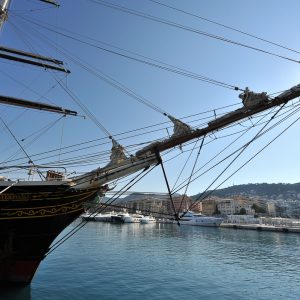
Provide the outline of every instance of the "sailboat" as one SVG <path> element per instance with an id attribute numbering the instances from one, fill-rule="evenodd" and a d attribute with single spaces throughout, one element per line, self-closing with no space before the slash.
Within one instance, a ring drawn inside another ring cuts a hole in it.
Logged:
<path id="1" fill-rule="evenodd" d="M 174 125 L 174 131 L 172 135 L 162 140 L 151 142 L 131 155 L 126 155 L 124 148 L 111 136 L 112 146 L 110 160 L 104 167 L 100 167 L 76 176 L 57 171 L 55 168 L 47 170 L 47 166 L 37 164 L 28 156 L 28 164 L 15 165 L 9 166 L 5 165 L 1 169 L 6 171 L 10 169 L 17 170 L 28 170 L 30 176 L 32 171 L 39 176 L 41 180 L 22 180 L 0 176 L 0 282 L 6 282 L 24 284 L 30 283 L 39 265 L 44 258 L 51 244 L 60 233 L 83 212 L 83 204 L 98 196 L 102 196 L 110 189 L 109 184 L 117 179 L 122 178 L 156 165 L 162 164 L 161 153 L 195 139 L 203 137 L 210 133 L 274 107 L 280 106 L 300 96 L 300 84 L 283 92 L 275 98 L 271 98 L 265 93 L 256 93 L 246 90 L 240 95 L 242 100 L 241 108 L 216 118 L 203 127 L 194 129 L 171 115 L 166 115 Z M 56 72 L 70 72 L 60 60 L 3 46 L 1 48 L 0 58 L 21 63 L 52 70 Z M 76 111 L 49 104 L 23 99 L 8 95 L 0 95 L 0 103 L 35 110 L 66 116 L 77 116 Z M 2 1 L 0 12 L 0 26 L 3 26 L 8 16 L 9 0 Z M 50 0 L 46 1 L 41 1 L 53 5 L 57 5 L 55 1 Z M 7 123 L 3 122 L 4 127 L 13 135 Z M 26 152 L 20 144 L 26 156 Z"/>

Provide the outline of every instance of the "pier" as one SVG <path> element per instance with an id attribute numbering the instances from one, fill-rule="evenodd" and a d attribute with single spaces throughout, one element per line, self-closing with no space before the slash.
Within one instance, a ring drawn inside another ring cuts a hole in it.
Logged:
<path id="1" fill-rule="evenodd" d="M 300 233 L 300 227 L 289 226 L 283 225 L 276 225 L 256 224 L 246 224 L 226 223 L 222 223 L 220 226 L 220 227 L 225 228 L 240 229 L 244 229 L 262 231 L 269 231 L 282 232 L 289 233 L 287 232 L 294 233 Z"/>

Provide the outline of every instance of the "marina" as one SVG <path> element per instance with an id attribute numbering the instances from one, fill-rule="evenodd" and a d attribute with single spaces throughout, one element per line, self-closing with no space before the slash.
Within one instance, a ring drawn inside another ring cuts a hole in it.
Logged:
<path id="1" fill-rule="evenodd" d="M 284 218 L 258 218 L 256 223 L 237 222 L 231 224 L 228 219 L 214 216 L 206 216 L 189 211 L 180 215 L 179 225 L 199 226 L 210 227 L 219 227 L 231 229 L 238 229 L 262 231 L 270 231 L 288 233 L 300 233 L 300 222 L 296 220 Z M 167 223 L 178 226 L 178 221 L 172 220 L 157 219 L 151 216 L 145 216 L 138 214 L 108 212 L 108 213 L 92 215 L 88 213 L 82 214 L 81 219 L 88 221 L 96 221 L 122 224 L 123 223 L 137 223 L 141 224 L 158 223 L 166 224 Z"/>

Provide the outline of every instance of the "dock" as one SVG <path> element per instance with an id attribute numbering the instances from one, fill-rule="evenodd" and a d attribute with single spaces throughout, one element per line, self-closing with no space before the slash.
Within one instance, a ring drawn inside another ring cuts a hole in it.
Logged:
<path id="1" fill-rule="evenodd" d="M 227 223 L 223 223 L 219 226 L 222 228 L 242 229 L 252 230 L 263 231 L 269 231 L 282 232 L 289 233 L 287 232 L 294 233 L 300 233 L 300 227 L 296 227 L 283 225 L 280 226 L 276 225 L 256 224 L 245 224 Z"/>

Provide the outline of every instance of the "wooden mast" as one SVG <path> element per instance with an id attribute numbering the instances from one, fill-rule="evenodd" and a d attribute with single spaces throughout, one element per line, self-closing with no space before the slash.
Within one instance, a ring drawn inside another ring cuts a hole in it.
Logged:
<path id="1" fill-rule="evenodd" d="M 77 113 L 76 111 L 72 111 L 64 108 L 39 102 L 35 102 L 18 98 L 5 96 L 0 95 L 0 103 L 14 106 L 18 106 L 33 109 L 46 111 L 58 113 L 66 115 L 72 115 L 76 117 Z"/>
<path id="2" fill-rule="evenodd" d="M 67 73 L 70 73 L 70 71 L 63 67 L 63 62 L 59 60 L 41 55 L 3 46 L 0 45 L 0 58 L 11 60 L 19 62 L 33 65 L 47 69 L 50 69 Z M 44 103 L 36 102 L 31 101 L 23 99 L 13 97 L 0 95 L 0 103 L 8 105 L 19 106 L 27 108 L 47 111 L 64 114 L 65 115 L 71 115 L 76 116 L 77 112 L 60 107 Z M 0 0 L 0 30 L 8 16 L 8 9 L 10 4 L 10 0 Z M 39 0 L 57 6 L 59 5 L 54 2 L 56 1 L 48 0 L 45 1 Z"/>

